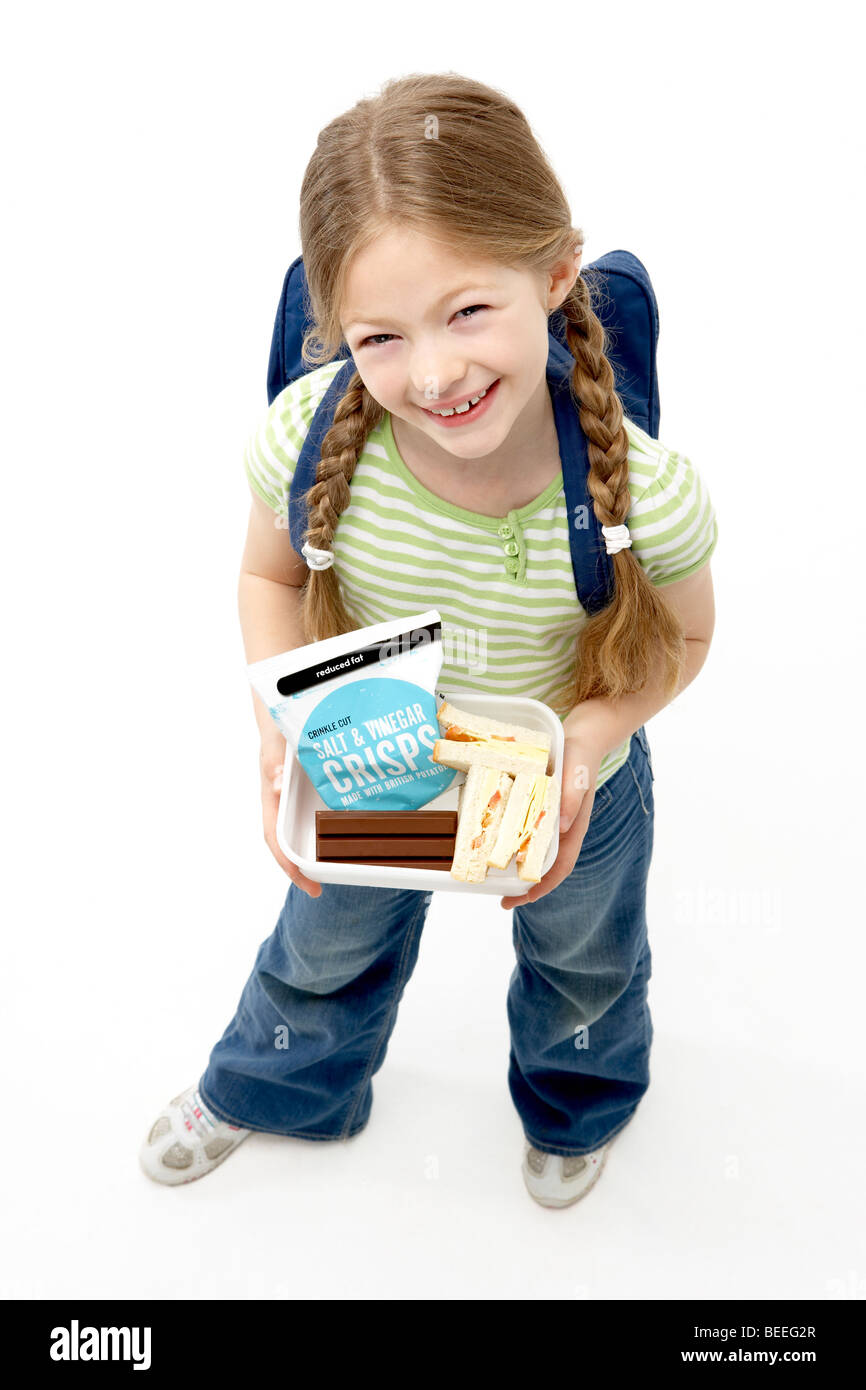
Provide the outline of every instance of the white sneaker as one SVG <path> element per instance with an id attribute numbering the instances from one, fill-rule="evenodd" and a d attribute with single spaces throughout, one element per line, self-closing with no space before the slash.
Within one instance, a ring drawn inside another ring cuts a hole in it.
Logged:
<path id="1" fill-rule="evenodd" d="M 170 1101 L 157 1118 L 139 1152 L 140 1165 L 149 1178 L 160 1183 L 172 1185 L 190 1182 L 208 1173 L 222 1162 L 252 1131 L 220 1120 L 206 1107 L 194 1084 Z"/>
<path id="2" fill-rule="evenodd" d="M 610 1141 L 597 1150 L 583 1155 L 562 1156 L 539 1151 L 526 1142 L 522 1170 L 525 1184 L 531 1196 L 541 1205 L 558 1208 L 570 1205 L 586 1195 L 598 1179 L 604 1166 L 610 1145 Z"/>

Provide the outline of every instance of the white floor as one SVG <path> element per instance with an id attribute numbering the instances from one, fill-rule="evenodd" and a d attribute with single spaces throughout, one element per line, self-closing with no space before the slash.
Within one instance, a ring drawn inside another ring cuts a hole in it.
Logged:
<path id="1" fill-rule="evenodd" d="M 840 1014 L 814 994 L 809 954 L 790 947 L 814 938 L 804 898 L 700 900 L 669 867 L 671 798 L 657 793 L 657 843 L 648 906 L 654 954 L 652 1084 L 635 1118 L 613 1145 L 602 1179 L 582 1203 L 561 1211 L 542 1210 L 527 1196 L 520 1174 L 522 1132 L 507 1090 L 506 988 L 513 963 L 509 915 L 490 897 L 479 914 L 462 895 L 434 895 L 415 973 L 408 984 L 388 1056 L 375 1081 L 369 1128 L 346 1144 L 321 1144 L 255 1134 L 208 1178 L 174 1190 L 154 1185 L 137 1168 L 137 1149 L 159 1105 L 200 1074 L 209 1047 L 229 1019 L 258 942 L 270 929 L 282 886 L 267 871 L 249 892 L 266 926 L 232 930 L 242 891 L 213 883 L 205 894 L 215 918 L 179 933 L 153 912 L 164 890 L 145 881 L 121 920 L 91 926 L 90 950 L 104 957 L 98 972 L 61 928 L 47 957 L 10 991 L 18 1051 L 12 1058 L 4 1161 L 7 1204 L 4 1297 L 498 1299 L 863 1298 L 865 1269 L 862 1168 L 862 1063 L 836 1031 Z M 109 935 L 117 938 L 117 975 L 128 983 L 126 1007 L 111 978 Z M 192 884 L 174 894 L 173 911 L 183 915 L 195 896 Z M 166 974 L 160 962 L 173 937 L 173 966 Z M 838 1003 L 856 986 L 840 974 Z"/>

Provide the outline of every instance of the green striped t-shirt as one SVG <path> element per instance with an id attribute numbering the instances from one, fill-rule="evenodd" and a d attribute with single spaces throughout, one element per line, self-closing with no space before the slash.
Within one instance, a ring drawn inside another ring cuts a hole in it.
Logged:
<path id="1" fill-rule="evenodd" d="M 577 598 L 569 542 L 569 522 L 561 472 L 534 501 L 499 518 L 468 511 L 437 497 L 413 476 L 397 451 L 388 411 L 370 434 L 351 479 L 351 503 L 340 516 L 333 541 L 334 565 L 348 613 L 361 627 L 435 608 L 442 617 L 443 660 L 438 686 L 449 693 L 461 690 L 528 696 L 548 704 L 562 720 L 569 712 L 568 693 L 574 678 L 577 634 L 588 616 Z M 692 574 L 708 561 L 717 542 L 717 522 L 708 492 L 688 458 L 666 448 L 632 422 L 624 420 L 629 442 L 630 531 L 633 554 L 654 584 L 661 586 Z M 274 510 L 279 523 L 288 527 L 288 496 L 294 468 L 316 408 L 342 362 L 336 360 L 307 373 L 276 396 L 251 434 L 243 458 L 250 486 Z M 629 739 L 602 759 L 597 786 L 609 779 L 628 759 Z"/>

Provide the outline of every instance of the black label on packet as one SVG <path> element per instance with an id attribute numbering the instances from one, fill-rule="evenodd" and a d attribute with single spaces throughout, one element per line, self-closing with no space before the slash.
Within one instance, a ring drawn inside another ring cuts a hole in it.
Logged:
<path id="1" fill-rule="evenodd" d="M 324 684 L 343 675 L 360 670 L 367 666 L 385 664 L 401 654 L 418 646 L 441 640 L 441 622 L 421 626 L 384 638 L 380 641 L 342 654 L 322 663 L 279 678 L 275 684 L 279 694 L 286 697 L 307 689 Z"/>

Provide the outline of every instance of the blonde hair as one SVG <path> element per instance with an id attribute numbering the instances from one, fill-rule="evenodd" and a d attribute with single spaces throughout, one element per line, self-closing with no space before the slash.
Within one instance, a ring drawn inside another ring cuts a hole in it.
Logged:
<path id="1" fill-rule="evenodd" d="M 376 96 L 362 100 L 322 129 L 301 183 L 300 234 L 312 325 L 305 336 L 301 355 L 311 368 L 333 360 L 343 344 L 340 310 L 348 267 L 353 257 L 384 230 L 403 226 L 437 238 L 460 252 L 544 275 L 583 244 L 583 233 L 573 227 L 568 203 L 522 112 L 502 92 L 451 72 L 414 75 L 388 81 Z M 577 638 L 576 673 L 568 707 L 595 696 L 616 697 L 643 688 L 661 652 L 666 696 L 677 689 L 686 655 L 681 621 L 653 586 L 628 548 L 611 557 L 615 580 L 614 598 L 584 623 Z M 628 438 L 606 348 L 606 331 L 592 306 L 601 292 L 590 271 L 582 272 L 560 308 L 566 320 L 567 344 L 575 360 L 570 382 L 589 454 L 588 486 L 597 520 L 607 526 L 624 523 L 630 508 Z M 323 441 L 315 482 L 306 495 L 310 523 L 304 537 L 312 546 L 330 549 L 340 515 L 350 503 L 350 482 L 369 433 L 383 420 L 384 408 L 371 396 L 355 370 Z M 303 591 L 303 616 L 308 642 L 356 629 L 344 605 L 334 565 L 324 570 L 311 570 Z"/>

